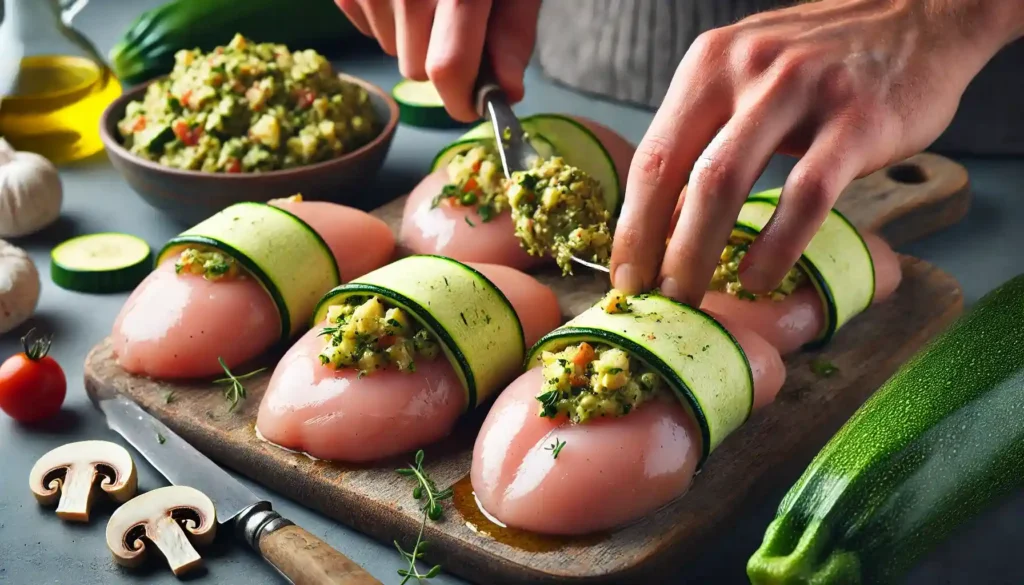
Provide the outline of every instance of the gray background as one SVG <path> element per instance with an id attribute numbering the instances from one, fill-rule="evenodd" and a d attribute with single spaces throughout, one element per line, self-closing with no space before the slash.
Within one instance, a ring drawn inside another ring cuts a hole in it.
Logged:
<path id="1" fill-rule="evenodd" d="M 135 196 L 102 155 L 62 171 L 66 200 L 61 222 L 41 234 L 15 242 L 31 252 L 44 278 L 43 292 L 35 323 L 55 332 L 54 356 L 63 364 L 70 384 L 60 427 L 28 430 L 0 414 L 0 582 L 16 584 L 43 583 L 105 584 L 175 583 L 164 566 L 139 574 L 125 572 L 111 562 L 102 537 L 109 509 L 99 510 L 90 525 L 68 525 L 37 505 L 25 485 L 28 472 L 36 457 L 65 442 L 87 439 L 121 441 L 90 406 L 82 386 L 82 362 L 89 348 L 107 334 L 125 295 L 89 296 L 61 290 L 48 281 L 49 251 L 56 243 L 76 234 L 112 230 L 138 234 L 155 247 L 180 230 Z M 1019 227 L 1024 221 L 1024 162 L 1020 159 L 960 159 L 970 171 L 975 196 L 973 208 L 965 221 L 945 232 L 899 250 L 931 261 L 959 278 L 969 303 L 1024 269 L 1024 261 L 1014 243 L 1020 240 Z M 1023 540 L 1019 527 L 1024 517 L 1024 496 L 1019 495 L 966 526 L 954 538 L 939 548 L 909 577 L 910 584 L 1024 582 L 1024 570 L 1018 554 Z M 719 541 L 710 542 L 700 561 L 683 567 L 662 582 L 744 582 L 744 561 L 756 546 L 784 490 L 761 494 L 763 501 Z M 375 542 L 276 494 L 250 484 L 259 495 L 272 499 L 281 512 L 342 551 L 386 583 L 396 583 L 400 559 L 392 547 Z M 532 69 L 528 76 L 528 97 L 518 112 L 561 111 L 590 116 L 608 124 L 636 143 L 651 120 L 651 113 L 583 97 L 553 85 Z M 401 195 L 421 177 L 434 152 L 453 138 L 454 132 L 425 131 L 403 126 L 399 130 L 380 180 L 365 190 L 379 200 Z M 222 538 L 208 554 L 208 572 L 196 582 L 255 585 L 279 583 L 277 575 L 248 550 Z M 77 24 L 105 54 L 117 36 L 139 12 L 160 2 L 156 0 L 95 0 L 77 19 Z M 399 78 L 394 61 L 370 55 L 343 60 L 341 68 L 389 89 Z M 792 162 L 777 158 L 756 186 L 764 188 L 781 184 Z M 140 489 L 148 490 L 165 485 L 165 480 L 140 458 Z M 0 357 L 18 351 L 17 334 L 0 338 Z M 447 574 L 432 581 L 441 584 L 462 583 Z M 1004 115 L 1020 116 L 1019 110 Z"/>

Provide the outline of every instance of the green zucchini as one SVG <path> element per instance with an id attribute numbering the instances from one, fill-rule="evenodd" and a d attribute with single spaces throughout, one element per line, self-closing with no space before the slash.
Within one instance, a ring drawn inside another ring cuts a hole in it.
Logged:
<path id="1" fill-rule="evenodd" d="M 874 297 L 875 283 L 874 265 L 867 245 L 855 227 L 838 211 L 833 209 L 811 241 L 798 263 L 820 295 L 825 312 L 825 325 L 817 338 L 806 346 L 814 348 L 828 343 L 841 326 L 869 307 Z M 776 210 L 781 194 L 780 188 L 751 195 L 742 207 L 734 229 L 734 235 L 753 238 L 764 228 Z"/>
<path id="2" fill-rule="evenodd" d="M 97 233 L 75 237 L 60 244 L 51 251 L 51 280 L 60 287 L 69 290 L 91 293 L 113 293 L 131 290 L 149 274 L 152 269 L 150 246 L 143 240 L 133 235 L 118 233 Z"/>
<path id="3" fill-rule="evenodd" d="M 540 339 L 529 352 L 527 367 L 540 364 L 544 351 L 559 351 L 569 345 L 585 342 L 603 343 L 617 347 L 637 358 L 663 377 L 697 421 L 702 433 L 702 463 L 726 436 L 745 422 L 751 412 L 753 400 L 753 377 L 749 362 L 742 348 L 729 332 L 709 315 L 656 293 L 628 297 L 629 312 L 608 314 L 599 303 Z"/>
<path id="4" fill-rule="evenodd" d="M 591 131 L 573 119 L 559 114 L 535 114 L 521 119 L 521 126 L 530 138 L 540 137 L 546 145 L 544 150 L 534 145 L 541 157 L 560 156 L 569 164 L 585 171 L 601 185 L 607 209 L 613 214 L 617 214 L 622 199 L 618 174 L 614 161 L 606 149 Z M 484 122 L 471 129 L 437 155 L 431 165 L 431 173 L 446 165 L 461 148 L 484 141 L 492 142 L 494 138 L 493 124 Z"/>
<path id="5" fill-rule="evenodd" d="M 404 79 L 397 83 L 393 89 L 392 94 L 399 106 L 400 122 L 414 126 L 428 128 L 452 128 L 465 125 L 450 117 L 434 85 L 430 82 L 420 82 Z"/>
<path id="6" fill-rule="evenodd" d="M 1008 282 L 983 297 L 973 309 L 908 362 L 875 393 L 829 441 L 785 497 L 761 545 L 748 562 L 747 573 L 754 584 L 809 584 L 884 583 L 899 578 L 916 560 L 951 533 L 960 524 L 1024 483 L 1024 321 L 1024 274 Z"/>
<path id="7" fill-rule="evenodd" d="M 273 299 L 281 317 L 281 340 L 285 341 L 304 329 L 320 298 L 324 293 L 341 282 L 338 266 L 329 246 L 313 228 L 296 216 L 278 207 L 261 203 L 246 202 L 230 206 L 170 240 L 157 256 L 156 265 L 190 247 L 201 247 L 219 250 L 239 262 L 263 287 Z"/>
<path id="8" fill-rule="evenodd" d="M 170 72 L 173 68 L 175 52 L 186 49 L 209 51 L 230 41 L 233 35 L 239 33 L 253 41 L 285 44 L 296 50 L 309 48 L 327 52 L 331 48 L 363 42 L 364 37 L 355 29 L 340 10 L 328 0 L 174 0 L 144 13 L 134 21 L 109 53 L 111 68 L 120 80 L 127 85 L 134 85 Z"/>
<path id="9" fill-rule="evenodd" d="M 437 339 L 463 385 L 466 392 L 468 410 L 485 401 L 504 387 L 517 373 L 523 361 L 525 347 L 522 326 L 514 309 L 502 292 L 484 276 L 469 266 L 449 258 L 429 255 L 416 255 L 403 258 L 331 290 L 321 299 L 314 313 L 313 325 L 325 320 L 329 308 L 355 296 L 378 295 L 390 303 L 407 311 Z"/>

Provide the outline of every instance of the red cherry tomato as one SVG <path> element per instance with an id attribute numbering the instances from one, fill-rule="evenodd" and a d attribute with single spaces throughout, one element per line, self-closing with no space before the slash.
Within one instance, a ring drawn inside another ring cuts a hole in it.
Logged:
<path id="1" fill-rule="evenodd" d="M 37 422 L 53 416 L 59 411 L 66 395 L 66 377 L 60 365 L 48 354 L 52 341 L 46 336 L 33 336 L 33 329 L 21 339 L 25 351 L 9 358 L 0 365 L 0 409 L 19 422 L 28 423 Z"/>

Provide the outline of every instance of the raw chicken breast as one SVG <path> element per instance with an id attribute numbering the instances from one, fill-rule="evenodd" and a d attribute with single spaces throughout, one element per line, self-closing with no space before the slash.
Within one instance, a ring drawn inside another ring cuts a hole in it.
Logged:
<path id="1" fill-rule="evenodd" d="M 751 329 L 770 342 L 784 355 L 794 352 L 817 336 L 824 326 L 824 310 L 821 299 L 812 285 L 808 283 L 781 301 L 762 299 L 755 301 L 744 300 L 723 292 L 709 291 L 705 296 L 700 308 L 719 314 L 725 315 Z M 884 240 L 873 234 L 862 234 L 875 265 L 876 285 L 873 302 L 881 302 L 890 296 L 898 286 L 901 279 L 901 269 L 898 256 Z"/>
<path id="2" fill-rule="evenodd" d="M 218 356 L 231 368 L 258 356 L 273 345 L 280 335 L 280 315 L 270 296 L 255 279 L 250 277 L 212 282 L 192 274 L 175 275 L 176 258 L 169 258 L 144 280 L 130 296 L 114 323 L 112 336 L 115 353 L 122 368 L 131 373 L 166 379 L 205 377 L 223 373 Z M 334 254 L 344 279 L 372 270 L 385 263 L 394 251 L 394 237 L 382 221 L 358 210 L 327 202 L 283 202 L 275 204 L 293 213 L 311 225 L 326 241 Z"/>
<path id="3" fill-rule="evenodd" d="M 412 450 L 447 436 L 465 409 L 465 392 L 450 363 L 442 356 L 435 360 L 418 362 L 414 374 L 385 369 L 359 379 L 353 369 L 334 370 L 321 364 L 317 356 L 325 343 L 318 335 L 323 326 L 323 322 L 305 334 L 283 357 L 275 370 L 260 407 L 256 425 L 259 432 L 269 442 L 319 458 L 355 462 L 371 461 Z M 509 299 L 521 321 L 528 346 L 560 324 L 560 313 L 554 292 L 531 277 L 512 268 L 497 265 L 473 264 L 475 268 L 496 285 Z"/>
<path id="4" fill-rule="evenodd" d="M 511 215 L 506 211 L 487 223 L 481 221 L 474 208 L 442 205 L 432 209 L 432 201 L 448 180 L 447 169 L 439 169 L 426 177 L 410 193 L 405 206 L 400 238 L 400 245 L 404 253 L 438 254 L 466 262 L 484 262 L 504 265 L 525 270 L 543 263 L 552 262 L 550 258 L 531 256 L 522 249 L 515 235 Z M 626 177 L 635 147 L 613 130 L 594 121 L 580 117 L 574 119 L 587 127 L 600 141 L 614 161 L 620 180 L 620 189 L 624 189 Z"/>
<path id="5" fill-rule="evenodd" d="M 523 374 L 499 396 L 483 424 L 474 448 L 471 479 L 476 497 L 487 512 L 508 526 L 548 534 L 582 534 L 618 527 L 645 516 L 681 496 L 690 487 L 701 453 L 701 440 L 697 423 L 675 397 L 667 397 L 643 404 L 625 417 L 592 420 L 584 424 L 572 425 L 564 415 L 554 419 L 539 417 L 536 396 L 542 384 L 542 368 L 536 367 Z M 735 336 L 751 361 L 755 384 L 755 409 L 772 401 L 785 379 L 785 368 L 777 351 L 757 334 L 724 320 L 720 320 Z M 556 460 L 546 448 L 557 440 L 565 443 Z"/>

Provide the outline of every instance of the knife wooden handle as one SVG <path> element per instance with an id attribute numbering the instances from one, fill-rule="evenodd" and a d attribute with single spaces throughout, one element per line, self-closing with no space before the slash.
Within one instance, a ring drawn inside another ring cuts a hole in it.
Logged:
<path id="1" fill-rule="evenodd" d="M 258 549 L 265 560 L 296 585 L 383 585 L 379 581 L 354 562 L 327 544 L 300 527 L 293 524 L 261 534 L 258 543 Z"/>

